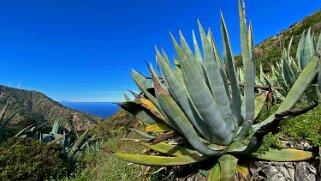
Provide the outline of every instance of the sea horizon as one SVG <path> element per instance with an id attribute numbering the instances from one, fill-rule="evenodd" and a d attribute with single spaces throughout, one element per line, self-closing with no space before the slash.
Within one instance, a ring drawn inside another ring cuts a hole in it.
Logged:
<path id="1" fill-rule="evenodd" d="M 62 103 L 66 102 L 79 103 L 113 103 L 122 102 L 120 101 L 58 101 L 56 102 Z"/>
<path id="2" fill-rule="evenodd" d="M 58 102 L 67 107 L 72 109 L 86 113 L 100 117 L 105 119 L 111 116 L 121 109 L 120 108 L 120 107 L 113 102 L 84 102 L 58 101 Z"/>

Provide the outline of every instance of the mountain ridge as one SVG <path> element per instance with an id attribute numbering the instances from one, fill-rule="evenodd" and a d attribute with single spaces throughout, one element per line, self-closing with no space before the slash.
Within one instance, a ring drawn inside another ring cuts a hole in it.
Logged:
<path id="1" fill-rule="evenodd" d="M 34 90 L 26 90 L 8 87 L 6 86 L 0 85 L 0 107 L 4 106 L 9 100 L 10 104 L 6 113 L 8 115 L 18 109 L 18 113 L 13 117 L 12 123 L 23 127 L 27 126 L 31 124 L 38 123 L 38 124 L 49 121 L 51 123 L 58 119 L 62 121 L 66 128 L 72 127 L 76 130 L 82 130 L 94 127 L 96 125 L 104 121 L 104 119 L 97 116 L 92 115 L 85 113 L 69 108 L 54 100 L 50 98 L 44 94 Z"/>

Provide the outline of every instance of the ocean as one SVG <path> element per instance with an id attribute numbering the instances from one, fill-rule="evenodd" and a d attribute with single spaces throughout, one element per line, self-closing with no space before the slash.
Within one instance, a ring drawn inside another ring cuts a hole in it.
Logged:
<path id="1" fill-rule="evenodd" d="M 109 117 L 115 113 L 120 110 L 120 107 L 117 105 L 113 103 L 107 102 L 59 102 L 62 104 L 67 107 L 72 108 L 72 109 L 87 113 L 98 116 L 102 118 L 105 118 Z"/>

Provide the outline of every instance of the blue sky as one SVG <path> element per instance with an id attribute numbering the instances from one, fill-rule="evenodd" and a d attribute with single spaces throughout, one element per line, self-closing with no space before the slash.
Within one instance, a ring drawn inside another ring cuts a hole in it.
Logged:
<path id="1" fill-rule="evenodd" d="M 229 30 L 233 51 L 236 55 L 240 50 L 237 8 L 237 0 L 100 0 L 27 0 L 12 0 L 8 1 L 0 0 L 0 84 L 14 87 L 18 86 L 23 89 L 36 90 L 44 93 L 55 100 L 76 101 L 117 101 L 122 99 L 122 91 L 126 89 L 137 90 L 130 76 L 129 71 L 135 69 L 147 74 L 145 61 L 155 63 L 154 45 L 165 48 L 170 56 L 174 57 L 173 48 L 168 32 L 172 32 L 176 37 L 180 28 L 189 42 L 191 38 L 191 29 L 197 29 L 196 18 L 200 19 L 204 27 L 211 27 L 218 45 L 221 45 L 219 13 L 222 9 Z M 255 43 L 259 43 L 270 36 L 274 35 L 310 14 L 321 8 L 321 1 L 291 0 L 247 0 L 247 16 L 253 25 Z"/>

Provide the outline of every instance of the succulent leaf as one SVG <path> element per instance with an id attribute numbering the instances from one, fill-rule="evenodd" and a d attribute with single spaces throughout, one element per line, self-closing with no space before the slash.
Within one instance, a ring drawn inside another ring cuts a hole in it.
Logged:
<path id="1" fill-rule="evenodd" d="M 254 120 L 255 110 L 254 93 L 255 75 L 253 44 L 252 29 L 250 25 L 247 33 L 246 27 L 245 16 L 245 15 L 241 5 L 240 1 L 238 1 L 239 14 L 240 20 L 240 33 L 241 39 L 242 57 L 244 69 L 245 77 L 244 98 L 245 104 L 244 102 L 245 108 L 243 105 L 243 110 L 245 110 L 245 116 L 243 119 L 242 126 L 242 130 L 240 134 L 242 136 L 246 134 L 250 128 Z"/>
<path id="2" fill-rule="evenodd" d="M 221 181 L 221 168 L 219 164 L 220 163 L 216 163 L 210 170 L 209 172 L 208 181 Z"/>
<path id="3" fill-rule="evenodd" d="M 232 109 L 235 116 L 238 121 L 239 126 L 240 125 L 242 124 L 241 109 L 241 103 L 242 105 L 241 99 L 241 95 L 238 81 L 235 69 L 234 61 L 234 57 L 231 49 L 229 37 L 224 19 L 222 13 L 221 14 L 221 25 L 223 40 L 224 50 L 223 55 L 224 53 L 224 61 L 226 65 L 227 70 L 227 74 L 229 78 L 231 85 L 232 99 L 231 103 L 232 105 Z"/>
<path id="4" fill-rule="evenodd" d="M 303 63 L 303 54 L 304 50 L 305 38 L 305 30 L 301 35 L 301 37 L 299 41 L 296 54 L 297 64 L 300 70 L 302 70 L 304 68 Z"/>
<path id="5" fill-rule="evenodd" d="M 143 138 L 148 139 L 152 139 L 156 137 L 154 136 L 153 136 L 144 132 L 137 129 L 131 128 L 133 129 L 129 129 L 132 131 Z"/>
<path id="6" fill-rule="evenodd" d="M 315 50 L 313 37 L 311 35 L 311 28 L 309 28 L 305 38 L 305 43 L 303 51 L 302 64 L 303 65 L 302 70 L 305 67 L 311 58 L 311 57 L 315 55 Z"/>
<path id="7" fill-rule="evenodd" d="M 190 61 L 196 61 L 196 59 L 191 49 L 186 41 L 186 40 L 181 31 L 179 31 L 180 41 L 181 45 L 181 49 L 183 49 L 183 50 Z M 201 65 L 199 60 L 197 65 L 195 62 L 196 65 L 194 66 L 198 65 L 198 68 L 201 69 Z M 199 70 L 200 72 L 203 70 Z"/>
<path id="8" fill-rule="evenodd" d="M 180 65 L 182 65 L 182 61 L 187 59 L 188 61 L 193 62 L 195 74 L 199 74 L 201 76 L 199 77 L 201 81 L 205 81 L 203 74 L 203 69 L 202 71 L 201 63 L 195 59 L 194 55 L 188 54 L 189 51 L 187 47 L 183 47 L 181 48 L 172 34 L 170 34 L 172 41 L 174 45 L 175 51 L 178 57 L 180 64 Z M 180 67 L 182 68 L 181 66 Z"/>
<path id="9" fill-rule="evenodd" d="M 254 120 L 254 87 L 255 79 L 253 53 L 252 48 L 253 50 L 253 43 L 252 30 L 251 25 L 248 32 L 247 32 L 246 28 L 245 15 L 243 10 L 242 9 L 240 2 L 238 1 L 239 12 L 240 22 L 240 33 L 241 39 L 242 57 L 244 69 L 245 76 L 245 80 L 244 97 L 246 114 L 244 120 L 245 123 L 247 123 Z M 247 125 L 248 128 L 251 125 Z"/>
<path id="10" fill-rule="evenodd" d="M 0 114 L 0 121 L 3 121 L 5 113 L 9 104 L 8 103 L 1 109 Z M 1 122 L 1 124 L 2 124 L 2 123 Z"/>
<path id="11" fill-rule="evenodd" d="M 293 36 L 292 36 L 288 44 L 287 51 L 288 55 L 287 53 L 288 56 L 287 59 L 290 59 L 291 55 L 290 57 L 291 52 L 291 48 L 293 40 Z"/>
<path id="12" fill-rule="evenodd" d="M 56 138 L 54 138 L 56 139 L 50 142 L 46 144 L 48 145 L 55 144 L 61 140 L 65 138 L 65 135 L 63 134 L 61 135 Z"/>
<path id="13" fill-rule="evenodd" d="M 79 137 L 74 143 L 71 148 L 68 154 L 69 157 L 74 157 L 78 150 L 80 149 L 81 145 L 85 140 L 89 132 L 89 130 L 86 130 L 86 131 L 82 133 Z"/>
<path id="14" fill-rule="evenodd" d="M 152 87 L 152 84 L 148 82 L 146 78 L 141 74 L 134 70 L 132 72 L 133 81 L 134 80 L 136 84 L 139 88 L 155 106 L 158 107 L 158 104 L 156 98 L 147 91 L 148 88 Z"/>
<path id="15" fill-rule="evenodd" d="M 62 124 L 60 120 L 58 118 L 54 123 L 52 127 L 52 131 L 50 132 L 53 133 L 58 134 L 61 128 Z"/>
<path id="16" fill-rule="evenodd" d="M 166 124 L 159 122 L 156 123 L 148 126 L 145 129 L 146 132 L 161 133 L 167 132 L 172 130 L 172 128 Z"/>
<path id="17" fill-rule="evenodd" d="M 148 99 L 141 97 L 139 97 L 137 101 L 139 101 L 140 105 L 150 111 L 155 116 L 159 119 L 163 121 L 165 121 L 164 117 L 163 116 L 153 103 Z"/>
<path id="18" fill-rule="evenodd" d="M 133 154 L 119 153 L 115 153 L 114 156 L 120 159 L 125 161 L 142 165 L 153 166 L 172 166 L 185 165 L 201 161 L 202 161 L 208 158 L 204 156 L 202 156 L 197 158 L 193 158 L 189 156 L 170 157 L 164 156 L 141 155 Z"/>
<path id="19" fill-rule="evenodd" d="M 321 33 L 318 38 L 317 44 L 316 47 L 316 51 L 320 51 L 321 49 Z"/>
<path id="20" fill-rule="evenodd" d="M 215 60 L 215 57 L 213 49 L 205 34 L 204 30 L 200 23 L 199 22 L 199 26 L 202 44 L 203 48 L 203 52 L 205 61 L 204 63 L 204 67 L 206 71 L 207 79 L 209 81 L 210 89 L 214 98 L 215 102 L 216 102 L 223 117 L 227 125 L 227 127 L 232 128 L 233 131 L 237 128 L 238 124 L 237 120 L 234 121 L 229 97 L 227 91 L 223 85 L 225 84 L 224 80 L 221 75 L 219 66 L 217 62 L 221 60 Z"/>
<path id="21" fill-rule="evenodd" d="M 128 102 L 132 101 L 130 97 L 125 93 L 123 93 L 125 100 Z"/>
<path id="22" fill-rule="evenodd" d="M 155 124 L 157 119 L 158 121 L 159 119 L 150 112 L 143 107 L 139 104 L 134 102 L 119 102 L 121 103 L 116 103 L 125 110 L 129 112 L 135 116 L 137 118 L 145 123 L 150 124 Z"/>
<path id="23" fill-rule="evenodd" d="M 269 83 L 269 81 L 267 81 L 267 78 L 263 70 L 262 64 L 260 64 L 260 68 L 259 66 L 260 70 L 260 75 L 259 73 L 260 81 L 263 85 L 268 85 Z"/>
<path id="24" fill-rule="evenodd" d="M 190 121 L 195 127 L 200 134 L 207 139 L 211 139 L 211 135 L 210 130 L 209 130 L 207 125 L 203 122 L 192 104 L 187 92 L 185 85 L 177 79 L 168 61 L 164 60 L 157 49 L 156 50 L 158 60 L 159 58 L 159 63 L 164 73 L 164 77 L 168 83 L 169 88 L 171 92 L 175 97 L 177 102 L 181 107 L 184 112 L 189 119 Z"/>
<path id="25" fill-rule="evenodd" d="M 231 128 L 227 127 L 226 123 L 225 123 L 221 113 L 216 102 L 215 102 L 210 90 L 206 84 L 204 76 L 198 72 L 196 66 L 193 65 L 198 63 L 195 61 L 190 61 L 181 48 L 177 47 L 176 49 L 178 56 L 180 53 L 181 57 L 180 63 L 182 70 L 183 76 L 185 84 L 188 94 L 196 109 L 200 116 L 210 129 L 212 133 L 212 137 L 211 142 L 219 144 L 227 144 L 232 140 L 232 135 L 230 134 Z"/>
<path id="26" fill-rule="evenodd" d="M 169 96 L 168 96 L 161 94 L 157 95 L 158 100 L 164 111 L 168 116 L 169 119 L 177 126 L 178 130 L 187 140 L 191 145 L 193 147 L 201 153 L 205 155 L 212 155 L 212 156 L 216 155 L 220 155 L 223 151 L 217 151 L 207 148 L 198 136 L 192 125 L 181 110 L 174 100 Z"/>
<path id="27" fill-rule="evenodd" d="M 260 94 L 260 95 L 255 98 L 255 112 L 254 119 L 258 116 L 265 104 L 267 96 L 267 94 L 263 93 Z"/>
<path id="28" fill-rule="evenodd" d="M 236 169 L 237 173 L 245 180 L 250 180 L 251 177 L 249 168 L 245 165 L 241 164 L 237 164 Z"/>
<path id="29" fill-rule="evenodd" d="M 265 160 L 272 161 L 284 161 L 282 162 L 289 161 L 299 161 L 308 160 L 312 158 L 313 158 L 313 153 L 309 151 L 306 151 L 294 149 L 285 149 L 279 150 L 271 149 L 261 154 L 255 153 L 251 154 L 253 157 Z"/>
<path id="30" fill-rule="evenodd" d="M 222 78 L 224 81 L 224 86 L 226 90 L 226 92 L 229 92 L 229 89 L 227 79 L 225 64 L 224 63 L 218 49 L 213 36 L 210 30 L 209 31 L 207 37 L 209 39 L 209 43 L 210 42 L 214 53 L 215 59 L 214 59 L 217 63 L 219 65 L 220 71 Z"/>
<path id="31" fill-rule="evenodd" d="M 201 52 L 197 41 L 196 38 L 194 31 L 192 31 L 193 41 L 194 48 L 196 60 L 200 62 L 201 64 L 203 61 L 203 60 Z"/>
<path id="32" fill-rule="evenodd" d="M 165 154 L 175 156 L 189 156 L 192 158 L 199 159 L 197 158 L 205 156 L 203 155 L 198 152 L 194 150 L 189 149 L 185 147 L 177 145 L 171 145 L 167 143 L 163 142 L 155 144 L 150 144 L 145 142 L 141 142 L 142 145 L 153 150 L 158 151 Z"/>
<path id="33" fill-rule="evenodd" d="M 0 143 L 3 139 L 4 130 L 7 124 L 11 121 L 14 116 L 19 110 L 15 111 L 6 118 L 4 118 L 4 117 L 8 104 L 6 104 L 2 109 L 0 113 Z"/>
<path id="34" fill-rule="evenodd" d="M 238 160 L 236 157 L 229 154 L 224 154 L 218 159 L 219 165 L 220 163 L 221 173 L 220 172 L 221 177 L 220 180 L 223 181 L 232 181 L 234 180 L 234 176 L 236 172 L 236 167 Z"/>
<path id="35" fill-rule="evenodd" d="M 283 65 L 283 69 L 284 81 L 285 81 L 287 86 L 289 87 L 287 88 L 291 88 L 291 87 L 295 81 L 297 77 L 295 76 L 293 71 L 291 67 L 288 62 L 289 61 L 284 60 L 282 61 Z"/>

